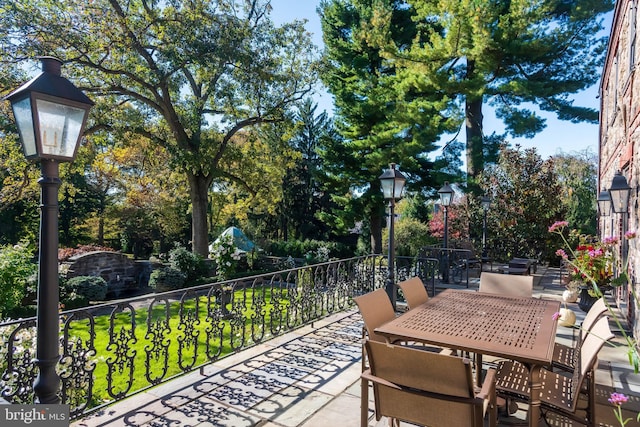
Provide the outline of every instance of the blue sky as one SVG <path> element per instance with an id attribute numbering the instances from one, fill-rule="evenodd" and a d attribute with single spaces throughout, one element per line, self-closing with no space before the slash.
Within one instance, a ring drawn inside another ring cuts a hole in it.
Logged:
<path id="1" fill-rule="evenodd" d="M 519 143 L 523 148 L 536 147 L 539 154 L 545 158 L 561 152 L 567 153 L 589 149 L 597 155 L 598 141 L 598 125 L 592 124 L 575 124 L 555 119 L 553 115 L 542 113 L 540 115 L 547 119 L 547 127 L 533 139 L 518 138 L 510 141 L 512 143 Z M 277 23 L 288 22 L 295 19 L 308 21 L 306 27 L 313 36 L 314 41 L 318 46 L 322 46 L 321 25 L 316 9 L 321 0 L 270 0 L 273 8 L 272 19 Z M 599 83 L 574 97 L 576 105 L 599 109 L 598 88 Z M 485 106 L 484 112 L 485 118 L 484 125 L 486 134 L 503 131 L 503 126 Z M 326 110 L 331 113 L 332 107 L 330 95 L 320 93 L 317 98 L 319 109 Z M 605 22 L 607 35 L 609 31 L 610 19 Z M 464 130 L 459 137 L 464 139 Z"/>

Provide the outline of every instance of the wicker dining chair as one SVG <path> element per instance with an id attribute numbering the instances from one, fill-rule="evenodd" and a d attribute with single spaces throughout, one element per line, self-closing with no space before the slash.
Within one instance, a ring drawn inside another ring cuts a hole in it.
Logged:
<path id="1" fill-rule="evenodd" d="M 395 319 L 396 315 L 391 302 L 385 290 L 381 288 L 374 291 L 353 298 L 358 307 L 364 323 L 362 334 L 362 372 L 368 368 L 368 356 L 366 350 L 365 343 L 369 341 L 384 342 L 388 341 L 385 337 L 376 333 L 375 329 L 383 324 Z M 451 351 L 437 347 L 422 345 L 424 344 L 412 344 L 421 351 L 450 353 Z M 363 379 L 361 391 L 364 401 L 368 401 L 368 386 Z M 363 406 L 361 417 L 364 419 L 368 413 L 368 406 Z"/>
<path id="2" fill-rule="evenodd" d="M 362 382 L 373 382 L 375 405 L 375 414 L 378 421 L 383 417 L 389 417 L 389 424 L 399 426 L 400 421 L 427 426 L 458 426 L 483 427 L 485 414 L 489 413 L 489 427 L 495 427 L 497 423 L 497 415 L 494 368 L 488 371 L 479 392 L 475 392 L 471 363 L 468 359 L 445 354 L 421 351 L 413 348 L 371 341 L 366 344 L 371 368 L 362 373 Z"/>
<path id="3" fill-rule="evenodd" d="M 549 416 L 546 412 L 574 420 L 588 426 L 595 426 L 595 369 L 598 353 L 606 341 L 614 337 L 609 327 L 608 317 L 604 316 L 596 322 L 579 347 L 576 359 L 578 368 L 574 370 L 572 377 L 545 369 L 541 369 L 540 376 L 541 380 L 540 397 L 543 417 L 547 420 Z M 498 364 L 496 379 L 496 389 L 498 396 L 526 402 L 530 400 L 529 375 L 527 367 L 519 362 L 511 361 L 504 361 Z M 586 407 L 578 409 L 578 402 L 586 401 Z M 587 399 L 579 399 L 582 394 Z M 557 425 L 552 423 L 548 425 Z"/>
<path id="4" fill-rule="evenodd" d="M 428 301 L 429 297 L 428 293 L 421 278 L 416 276 L 403 281 L 398 282 L 397 286 L 401 289 L 408 307 L 408 309 L 412 309 Z"/>
<path id="5" fill-rule="evenodd" d="M 589 310 L 586 315 L 580 326 L 578 340 L 575 348 L 559 343 L 555 343 L 552 365 L 553 368 L 558 368 L 569 372 L 573 372 L 575 365 L 575 358 L 577 354 L 576 348 L 579 348 L 582 342 L 597 320 L 609 310 L 603 298 L 599 298 Z"/>
<path id="6" fill-rule="evenodd" d="M 498 294 L 515 296 L 532 297 L 533 293 L 533 276 L 521 275 L 514 275 L 486 272 L 482 272 L 480 276 L 479 292 L 493 293 Z"/>

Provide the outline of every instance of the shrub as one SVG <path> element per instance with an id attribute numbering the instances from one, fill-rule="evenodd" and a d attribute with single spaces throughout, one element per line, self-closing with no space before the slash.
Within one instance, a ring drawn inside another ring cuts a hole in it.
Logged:
<path id="1" fill-rule="evenodd" d="M 65 295 L 65 296 L 61 301 L 61 310 L 70 310 L 78 308 L 85 307 L 89 305 L 89 299 L 82 295 L 80 295 L 74 292 Z"/>
<path id="2" fill-rule="evenodd" d="M 320 258 L 324 259 L 335 258 L 346 258 L 354 256 L 354 249 L 346 244 L 334 242 L 330 242 L 315 240 L 292 240 L 288 241 L 277 241 L 271 242 L 268 248 L 269 253 L 274 256 L 284 257 L 291 256 L 295 258 L 307 258 L 308 253 L 313 259 Z"/>
<path id="3" fill-rule="evenodd" d="M 96 276 L 77 276 L 68 279 L 65 286 L 66 293 L 64 297 L 68 297 L 74 293 L 85 298 L 89 301 L 101 301 L 105 299 L 107 294 L 108 286 L 106 282 L 102 277 Z"/>
<path id="4" fill-rule="evenodd" d="M 403 218 L 396 222 L 394 232 L 396 256 L 416 256 L 422 247 L 440 242 L 430 235 L 428 225 L 420 221 L 413 218 Z M 383 231 L 384 252 L 387 253 L 389 234 L 388 228 Z"/>
<path id="5" fill-rule="evenodd" d="M 177 246 L 169 252 L 169 262 L 171 267 L 181 272 L 185 275 L 186 280 L 190 282 L 196 280 L 205 275 L 207 269 L 203 257 L 190 251 L 183 247 Z"/>
<path id="6" fill-rule="evenodd" d="M 186 279 L 186 275 L 176 268 L 170 267 L 165 267 L 163 268 L 154 270 L 150 275 L 149 282 L 149 286 L 157 292 L 162 292 L 180 289 L 184 286 Z"/>
<path id="7" fill-rule="evenodd" d="M 15 308 L 20 306 L 24 298 L 30 278 L 37 274 L 37 264 L 33 262 L 33 251 L 25 241 L 17 245 L 8 245 L 0 248 L 0 318 L 5 317 Z"/>
<path id="8" fill-rule="evenodd" d="M 216 278 L 219 280 L 223 280 L 231 278 L 236 272 L 240 260 L 242 256 L 240 250 L 234 246 L 232 235 L 223 235 L 211 245 L 210 252 L 211 259 L 216 263 Z"/>

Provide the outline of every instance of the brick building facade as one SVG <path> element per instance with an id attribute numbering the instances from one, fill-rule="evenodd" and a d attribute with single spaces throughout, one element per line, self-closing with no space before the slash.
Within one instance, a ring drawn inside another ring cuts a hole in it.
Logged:
<path id="1" fill-rule="evenodd" d="M 599 173 L 598 180 L 599 191 L 609 190 L 615 172 L 620 171 L 631 187 L 628 214 L 600 213 L 599 224 L 601 237 L 614 236 L 621 236 L 628 230 L 640 230 L 639 200 L 640 182 L 640 159 L 637 154 L 640 149 L 640 50 L 637 32 L 638 26 L 638 0 L 620 0 L 616 2 L 605 64 L 601 80 L 600 97 Z M 628 271 L 631 279 L 628 287 L 615 290 L 617 301 L 633 328 L 635 337 L 640 336 L 640 326 L 637 321 L 635 304 L 630 304 L 632 297 L 631 290 L 633 285 L 638 295 L 640 275 L 640 245 L 637 239 L 620 243 L 619 252 L 629 258 Z"/>

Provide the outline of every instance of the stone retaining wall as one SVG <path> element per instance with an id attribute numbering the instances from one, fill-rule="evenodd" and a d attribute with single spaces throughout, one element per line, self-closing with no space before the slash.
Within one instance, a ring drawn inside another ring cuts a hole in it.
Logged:
<path id="1" fill-rule="evenodd" d="M 69 267 L 67 275 L 68 278 L 79 276 L 100 276 L 108 283 L 108 297 L 123 297 L 133 293 L 147 286 L 150 273 L 154 267 L 150 261 L 135 261 L 123 254 L 118 252 L 102 251 L 95 251 L 76 256 L 71 258 L 67 263 Z"/>

